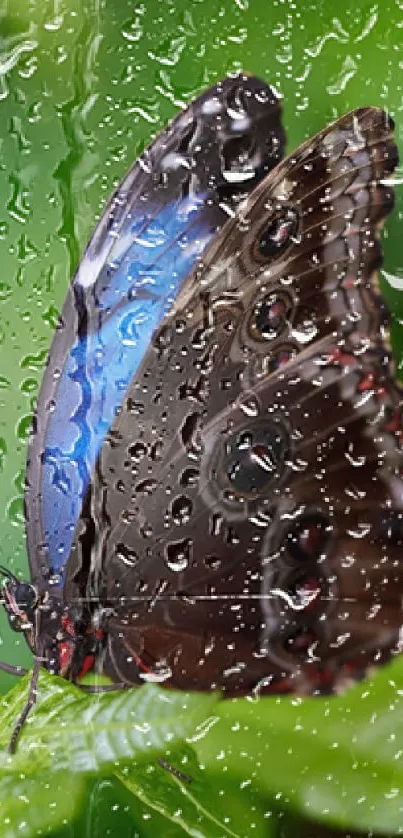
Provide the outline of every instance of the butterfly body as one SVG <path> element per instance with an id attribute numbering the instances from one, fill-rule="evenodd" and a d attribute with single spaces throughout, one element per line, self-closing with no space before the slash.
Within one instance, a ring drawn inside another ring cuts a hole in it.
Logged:
<path id="1" fill-rule="evenodd" d="M 215 177 L 215 199 L 206 215 L 206 184 L 199 181 L 199 192 L 180 188 L 180 211 L 195 213 L 196 222 L 172 220 L 174 186 L 145 244 L 141 239 L 144 222 L 136 223 L 134 256 L 120 230 L 114 263 L 104 253 L 105 229 L 92 261 L 100 272 L 93 289 L 80 266 L 44 382 L 28 469 L 27 524 L 33 579 L 41 597 L 40 622 L 30 638 L 37 651 L 39 632 L 48 666 L 76 679 L 101 651 L 102 669 L 115 680 L 131 686 L 149 678 L 187 689 L 223 689 L 228 694 L 290 690 L 309 692 L 337 689 L 348 673 L 357 676 L 399 647 L 401 571 L 401 393 L 395 379 L 387 333 L 388 319 L 377 288 L 376 271 L 381 261 L 379 230 L 394 201 L 386 181 L 398 161 L 390 121 L 380 109 L 363 108 L 336 121 L 260 180 L 255 167 L 251 194 L 230 199 L 230 218 L 224 225 L 219 180 Z M 116 281 L 126 258 L 130 289 Z M 180 248 L 160 259 L 173 235 Z M 53 425 L 46 407 L 52 398 L 56 404 Z M 276 125 L 276 150 L 282 149 L 283 133 Z M 59 431 L 67 412 L 69 427 L 66 437 Z M 114 344 L 116 323 L 123 339 Z M 143 256 L 149 245 L 156 258 Z"/>

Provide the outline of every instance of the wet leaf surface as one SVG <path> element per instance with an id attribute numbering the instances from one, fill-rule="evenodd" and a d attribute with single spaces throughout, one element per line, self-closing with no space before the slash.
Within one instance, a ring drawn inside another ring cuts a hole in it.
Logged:
<path id="1" fill-rule="evenodd" d="M 16 836 L 26 800 L 30 800 L 24 835 L 35 835 L 38 828 L 52 830 L 64 820 L 74 824 L 87 805 L 89 784 L 102 775 L 110 784 L 117 780 L 129 794 L 131 817 L 143 821 L 141 834 L 149 836 L 162 817 L 173 834 L 220 838 L 244 836 L 247 823 L 253 824 L 253 835 L 266 836 L 281 810 L 299 812 L 325 825 L 387 835 L 399 832 L 403 808 L 403 751 L 396 733 L 403 723 L 403 663 L 399 659 L 367 681 L 357 685 L 342 696 L 326 699 L 270 698 L 222 701 L 211 695 L 178 693 L 150 685 L 129 692 L 91 696 L 46 673 L 41 674 L 38 706 L 23 730 L 15 757 L 3 753 L 0 769 L 0 806 L 9 830 L 6 836 Z M 0 715 L 3 744 L 8 741 L 15 719 L 27 696 L 27 682 L 20 684 L 2 703 Z M 67 783 L 70 790 L 68 802 L 63 791 Z M 11 798 L 10 788 L 18 792 Z"/>

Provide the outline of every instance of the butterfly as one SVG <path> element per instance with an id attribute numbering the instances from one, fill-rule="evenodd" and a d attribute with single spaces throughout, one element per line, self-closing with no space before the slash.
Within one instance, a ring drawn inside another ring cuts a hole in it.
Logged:
<path id="1" fill-rule="evenodd" d="M 402 522 L 402 413 L 388 334 L 389 318 L 379 292 L 376 273 L 383 259 L 379 239 L 382 223 L 394 204 L 389 178 L 398 163 L 392 120 L 378 108 L 361 108 L 341 117 L 282 161 L 285 139 L 278 96 L 264 83 L 246 75 L 227 79 L 194 102 L 146 152 L 119 187 L 103 215 L 70 286 L 42 382 L 27 463 L 26 524 L 31 581 L 25 584 L 4 568 L 3 596 L 12 627 L 23 631 L 38 663 L 74 682 L 95 666 L 119 685 L 130 686 L 152 680 L 183 689 L 221 689 L 225 695 L 291 691 L 310 693 L 337 690 L 349 676 L 357 677 L 399 648 Z"/>

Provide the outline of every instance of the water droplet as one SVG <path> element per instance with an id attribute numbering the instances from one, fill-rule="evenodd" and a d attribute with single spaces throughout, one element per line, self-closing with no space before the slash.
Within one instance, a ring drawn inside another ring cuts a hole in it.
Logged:
<path id="1" fill-rule="evenodd" d="M 197 486 L 198 481 L 199 479 L 200 473 L 197 469 L 191 468 L 187 468 L 181 473 L 179 481 L 180 485 L 184 488 L 189 488 Z"/>
<path id="2" fill-rule="evenodd" d="M 216 572 L 221 567 L 222 561 L 220 558 L 214 555 L 209 555 L 204 558 L 204 563 L 207 569 Z"/>
<path id="3" fill-rule="evenodd" d="M 4 438 L 0 438 L 0 470 L 1 472 L 4 466 L 4 463 L 7 452 L 7 447 L 6 442 Z"/>
<path id="4" fill-rule="evenodd" d="M 131 43 L 134 43 L 140 41 L 143 35 L 143 27 L 139 13 L 132 18 L 125 22 L 121 30 L 124 38 Z"/>
<path id="5" fill-rule="evenodd" d="M 20 363 L 21 368 L 27 368 L 36 371 L 42 371 L 45 364 L 47 357 L 48 351 L 47 349 L 35 354 L 31 354 L 23 357 Z"/>
<path id="6" fill-rule="evenodd" d="M 348 449 L 345 453 L 345 457 L 351 465 L 358 468 L 364 466 L 366 462 L 366 455 L 360 455 L 354 456 L 354 443 L 349 443 Z"/>
<path id="7" fill-rule="evenodd" d="M 259 415 L 260 407 L 259 402 L 255 395 L 248 395 L 239 402 L 239 406 L 242 411 L 246 416 L 250 418 L 254 418 Z"/>
<path id="8" fill-rule="evenodd" d="M 12 289 L 10 285 L 9 284 L 4 282 L 0 282 L 0 301 L 4 301 L 9 298 L 12 293 Z"/>
<path id="9" fill-rule="evenodd" d="M 17 435 L 20 440 L 24 441 L 28 440 L 31 432 L 32 426 L 32 417 L 29 413 L 29 415 L 22 417 L 18 423 L 17 428 Z"/>
<path id="10" fill-rule="evenodd" d="M 318 327 L 313 321 L 308 320 L 296 327 L 292 329 L 292 337 L 301 344 L 307 344 L 315 339 L 318 333 Z"/>
<path id="11" fill-rule="evenodd" d="M 180 35 L 177 37 L 167 38 L 159 44 L 158 51 L 149 51 L 148 54 L 151 59 L 164 66 L 171 67 L 175 66 L 178 62 L 187 43 L 187 39 L 185 35 Z"/>
<path id="12" fill-rule="evenodd" d="M 135 487 L 135 492 L 146 495 L 151 495 L 155 490 L 158 484 L 156 480 L 152 479 L 145 479 L 137 484 Z"/>
<path id="13" fill-rule="evenodd" d="M 142 536 L 146 539 L 147 539 L 151 538 L 153 534 L 153 530 L 151 524 L 150 526 L 149 522 L 143 522 L 145 523 L 141 526 L 139 531 Z"/>
<path id="14" fill-rule="evenodd" d="M 7 514 L 8 518 L 13 525 L 19 527 L 24 526 L 25 521 L 23 499 L 21 496 L 12 499 L 8 505 L 7 510 Z"/>
<path id="15" fill-rule="evenodd" d="M 370 533 L 372 528 L 370 522 L 360 522 L 356 529 L 347 529 L 346 531 L 348 535 L 355 539 L 362 539 L 366 537 Z"/>
<path id="16" fill-rule="evenodd" d="M 198 431 L 200 420 L 200 414 L 195 412 L 187 415 L 180 429 L 183 446 L 187 449 L 188 455 L 195 459 L 201 454 L 202 450 L 200 435 Z"/>
<path id="17" fill-rule="evenodd" d="M 190 499 L 183 495 L 175 498 L 171 506 L 171 512 L 173 520 L 176 525 L 183 525 L 187 523 L 190 519 L 192 511 L 192 503 Z"/>
<path id="18" fill-rule="evenodd" d="M 155 667 L 153 671 L 139 673 L 139 677 L 144 681 L 148 683 L 163 683 L 168 680 L 172 677 L 172 669 L 166 663 L 162 662 L 158 662 L 153 666 Z"/>
<path id="19" fill-rule="evenodd" d="M 167 567 L 174 572 L 181 572 L 187 569 L 190 563 L 192 547 L 192 541 L 187 538 L 180 541 L 169 543 L 165 549 L 165 559 Z"/>
<path id="20" fill-rule="evenodd" d="M 210 518 L 210 533 L 215 536 L 219 536 L 221 532 L 222 526 L 224 522 L 223 516 L 218 513 L 213 513 Z"/>
<path id="21" fill-rule="evenodd" d="M 344 60 L 339 72 L 338 76 L 333 83 L 326 85 L 327 92 L 331 95 L 338 95 L 344 91 L 349 81 L 353 78 L 357 71 L 358 65 L 352 56 L 347 55 Z"/>
<path id="22" fill-rule="evenodd" d="M 137 441 L 129 446 L 128 451 L 129 456 L 136 462 L 140 461 L 147 453 L 147 447 L 145 443 L 141 441 Z"/>
<path id="23" fill-rule="evenodd" d="M 143 402 L 135 401 L 130 396 L 127 400 L 127 409 L 132 415 L 139 416 L 143 415 L 145 411 L 145 406 Z"/>
<path id="24" fill-rule="evenodd" d="M 173 335 L 172 328 L 166 325 L 165 325 L 160 328 L 156 334 L 153 339 L 153 344 L 159 355 L 162 355 L 171 344 Z"/>
<path id="25" fill-rule="evenodd" d="M 116 545 L 115 551 L 116 553 L 116 558 L 120 561 L 125 565 L 129 567 L 135 567 L 138 562 L 139 558 L 135 551 L 133 550 L 125 544 L 120 543 Z"/>

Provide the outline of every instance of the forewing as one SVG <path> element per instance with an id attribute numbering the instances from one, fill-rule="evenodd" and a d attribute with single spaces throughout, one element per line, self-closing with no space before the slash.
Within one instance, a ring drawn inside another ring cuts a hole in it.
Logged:
<path id="1" fill-rule="evenodd" d="M 399 636 L 400 618 L 401 413 L 387 337 L 387 316 L 379 297 L 375 272 L 381 261 L 380 226 L 393 204 L 392 188 L 385 182 L 398 161 L 390 121 L 380 109 L 361 109 L 340 119 L 294 153 L 257 187 L 209 248 L 202 269 L 190 276 L 154 339 L 100 453 L 87 510 L 80 523 L 73 551 L 71 590 L 80 580 L 80 569 L 90 566 L 86 545 L 92 527 L 91 586 L 110 604 L 108 672 L 130 683 L 161 668 L 176 686 L 248 691 L 259 683 L 280 688 L 307 689 L 334 687 L 342 667 L 351 666 L 356 674 L 391 650 Z"/>
<path id="2" fill-rule="evenodd" d="M 111 199 L 95 231 L 69 289 L 59 325 L 53 341 L 40 392 L 28 458 L 26 500 L 28 550 L 33 578 L 37 584 L 51 576 L 53 587 L 61 587 L 75 529 L 99 451 L 132 378 L 136 375 L 153 333 L 169 309 L 183 282 L 210 240 L 243 197 L 280 158 L 285 144 L 278 99 L 266 84 L 253 77 L 241 76 L 226 79 L 201 96 L 167 128 L 132 168 Z"/>

